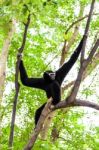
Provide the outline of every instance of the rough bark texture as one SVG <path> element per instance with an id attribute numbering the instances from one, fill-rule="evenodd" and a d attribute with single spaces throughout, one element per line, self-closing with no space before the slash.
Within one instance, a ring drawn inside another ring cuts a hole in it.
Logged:
<path id="1" fill-rule="evenodd" d="M 33 133 L 31 136 L 31 137 L 28 143 L 25 147 L 24 150 L 31 150 L 40 132 L 43 126 L 44 122 L 46 118 L 49 114 L 51 112 L 51 108 L 52 98 L 50 98 L 44 108 L 40 116 L 39 120 Z"/>
<path id="2" fill-rule="evenodd" d="M 41 138 L 42 140 L 46 140 L 47 136 L 47 133 L 52 121 L 53 117 L 55 116 L 55 112 L 51 112 L 48 116 L 45 121 L 42 129 L 40 133 Z"/>

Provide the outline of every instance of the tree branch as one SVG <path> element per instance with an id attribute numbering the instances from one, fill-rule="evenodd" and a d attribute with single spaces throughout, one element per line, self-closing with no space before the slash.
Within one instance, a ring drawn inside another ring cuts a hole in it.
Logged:
<path id="1" fill-rule="evenodd" d="M 65 35 L 68 34 L 68 33 L 73 26 L 77 24 L 81 21 L 87 18 L 89 15 L 88 14 L 80 18 L 75 21 L 69 26 L 65 32 Z M 69 49 L 71 47 L 67 48 L 66 49 L 67 41 L 65 39 L 64 44 L 64 45 L 62 49 L 62 55 L 61 53 L 62 57 L 61 59 L 62 59 L 60 62 L 60 67 L 62 65 L 65 59 L 65 55 L 68 48 Z M 99 13 L 93 13 L 93 15 L 99 15 Z"/>
<path id="2" fill-rule="evenodd" d="M 18 82 L 18 74 L 19 70 L 20 58 L 21 60 L 20 56 L 24 49 L 26 41 L 27 31 L 30 21 L 30 13 L 28 16 L 27 22 L 25 26 L 25 30 L 24 31 L 22 44 L 20 48 L 19 47 L 18 52 L 16 64 L 15 80 L 15 90 L 16 90 L 14 99 L 13 104 L 12 117 L 10 131 L 9 142 L 9 146 L 11 149 L 13 144 L 14 130 L 15 118 L 16 114 L 16 110 L 18 95 L 20 87 L 19 83 Z"/>
<path id="3" fill-rule="evenodd" d="M 60 62 L 60 66 L 64 63 L 67 51 L 68 50 L 69 50 L 71 46 L 74 42 L 78 34 L 79 28 L 79 21 L 77 25 L 76 23 L 76 27 L 75 25 L 74 31 L 69 41 L 67 43 L 67 41 L 65 38 L 64 44 L 62 50 Z M 80 6 L 80 10 L 78 18 L 82 17 L 84 9 L 84 8 L 81 4 Z M 68 32 L 65 32 L 65 36 L 67 33 Z M 66 29 L 66 31 L 67 31 L 67 30 Z"/>
<path id="4" fill-rule="evenodd" d="M 19 53 L 22 53 L 24 49 L 25 46 L 27 33 L 28 27 L 30 23 L 30 14 L 29 14 L 27 19 L 27 23 L 25 24 L 25 28 L 23 36 L 22 44 L 20 48 L 18 49 Z"/>
<path id="5" fill-rule="evenodd" d="M 83 44 L 81 54 L 81 63 L 83 63 L 85 53 L 85 49 L 87 38 L 88 33 L 89 29 L 89 27 L 91 20 L 92 14 L 94 7 L 95 0 L 92 0 L 91 6 L 88 19 L 87 22 L 85 30 L 85 33 L 83 33 L 87 36 L 86 37 Z"/>
<path id="6" fill-rule="evenodd" d="M 38 122 L 34 131 L 31 136 L 30 140 L 29 140 L 27 145 L 25 146 L 24 150 L 31 150 L 40 132 L 43 126 L 43 124 L 46 118 L 51 111 L 51 108 L 52 98 L 50 98 L 44 108 L 41 114 Z"/>
<path id="7" fill-rule="evenodd" d="M 43 124 L 45 120 L 49 113 L 51 113 L 51 112 L 56 110 L 57 109 L 66 108 L 68 107 L 81 106 L 93 108 L 97 110 L 99 110 L 99 105 L 89 101 L 77 99 L 76 98 L 74 102 L 70 103 L 66 100 L 64 100 L 60 102 L 55 106 L 51 108 L 51 105 L 52 99 L 49 99 L 48 102 L 44 108 L 42 112 L 39 120 L 33 134 L 32 135 L 28 143 L 24 149 L 25 150 L 30 150 L 32 149 L 37 138 L 43 126 Z"/>
<path id="8" fill-rule="evenodd" d="M 89 101 L 77 99 L 75 99 L 75 101 L 71 103 L 67 102 L 69 101 L 64 100 L 59 103 L 52 109 L 53 111 L 57 109 L 70 107 L 79 106 L 89 107 L 94 109 L 99 110 L 99 105 L 95 103 Z M 93 101 L 94 101 L 94 100 L 93 99 Z"/>
<path id="9" fill-rule="evenodd" d="M 85 70 L 82 77 L 82 81 L 89 75 L 91 74 L 93 70 L 97 67 L 98 63 L 97 65 L 97 61 L 99 58 L 99 52 L 94 55 L 94 58 L 91 59 L 88 66 Z M 72 86 L 73 86 L 76 80 L 74 80 L 70 82 L 63 87 L 62 88 L 62 93 L 64 93 L 64 91 L 71 87 Z M 89 60 L 88 59 L 88 61 L 89 61 Z"/>
<path id="10" fill-rule="evenodd" d="M 76 99 L 76 102 L 75 100 L 73 106 L 80 106 L 89 107 L 94 109 L 99 110 L 99 105 L 95 103 L 88 101 L 84 100 Z M 93 99 L 93 101 L 94 101 L 94 100 Z"/>
<path id="11" fill-rule="evenodd" d="M 86 26 L 84 36 L 85 34 L 84 39 L 84 40 L 81 52 L 81 64 L 78 74 L 77 79 L 71 92 L 69 98 L 68 96 L 68 100 L 70 103 L 74 101 L 77 95 L 80 85 L 84 71 L 85 70 L 87 66 L 86 65 L 86 61 L 84 59 L 84 53 L 86 44 L 87 36 L 89 28 L 90 20 L 91 22 L 91 17 L 94 5 L 95 1 L 96 0 L 92 0 L 92 2 L 90 10 L 89 15 Z M 88 63 L 87 64 L 88 66 Z"/>
<path id="12" fill-rule="evenodd" d="M 86 61 L 86 63 L 88 63 L 92 60 L 93 56 L 94 55 L 96 51 L 99 46 L 99 40 L 98 38 L 95 44 L 88 57 Z"/>
<path id="13" fill-rule="evenodd" d="M 90 15 L 88 14 L 80 18 L 73 22 L 72 23 L 67 29 L 65 32 L 66 35 L 72 27 L 76 24 L 85 19 Z M 92 15 L 99 15 L 99 13 L 95 13 Z"/>

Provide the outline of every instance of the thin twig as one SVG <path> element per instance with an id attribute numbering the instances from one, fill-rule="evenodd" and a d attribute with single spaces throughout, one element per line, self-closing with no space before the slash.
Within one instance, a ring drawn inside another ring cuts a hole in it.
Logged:
<path id="1" fill-rule="evenodd" d="M 80 18 L 75 21 L 69 26 L 65 32 L 66 35 L 72 27 L 79 22 L 87 18 L 89 15 L 88 14 Z M 99 13 L 95 13 L 92 15 L 99 15 Z"/>

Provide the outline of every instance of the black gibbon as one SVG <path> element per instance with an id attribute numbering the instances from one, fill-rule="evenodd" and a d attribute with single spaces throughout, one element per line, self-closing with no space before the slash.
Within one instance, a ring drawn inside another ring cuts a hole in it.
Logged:
<path id="1" fill-rule="evenodd" d="M 68 73 L 76 61 L 81 51 L 83 45 L 84 37 L 84 35 L 80 42 L 78 46 L 68 61 L 69 62 L 65 62 L 58 70 L 53 72 L 54 71 L 48 71 L 44 72 L 43 77 L 39 78 L 29 78 L 27 74 L 22 60 L 21 61 L 19 67 L 20 73 L 20 77 L 23 84 L 24 85 L 29 87 L 41 89 L 45 91 L 47 96 L 47 98 L 48 98 L 52 97 L 53 101 L 52 99 L 52 104 L 55 105 L 61 100 L 61 85 L 65 77 Z M 41 107 L 36 110 L 35 117 L 35 125 L 36 125 L 38 121 L 42 111 L 46 103 L 44 103 Z"/>

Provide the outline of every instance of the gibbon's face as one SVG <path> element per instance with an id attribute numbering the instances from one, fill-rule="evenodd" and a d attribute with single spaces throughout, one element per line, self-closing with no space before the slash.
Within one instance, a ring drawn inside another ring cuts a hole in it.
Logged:
<path id="1" fill-rule="evenodd" d="M 47 71 L 43 73 L 45 74 L 43 76 L 46 81 L 51 81 L 55 80 L 56 74 L 56 73 L 51 71 Z"/>
<path id="2" fill-rule="evenodd" d="M 50 72 L 52 73 L 48 73 L 50 77 L 51 80 L 55 80 L 56 73 L 54 72 Z"/>

